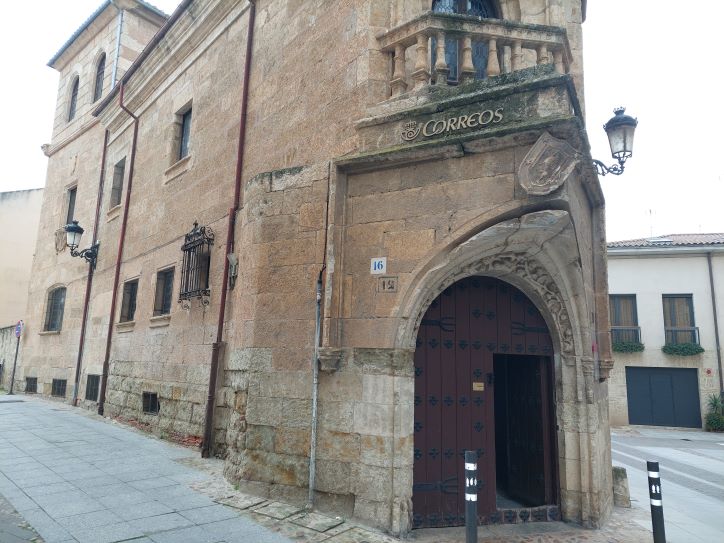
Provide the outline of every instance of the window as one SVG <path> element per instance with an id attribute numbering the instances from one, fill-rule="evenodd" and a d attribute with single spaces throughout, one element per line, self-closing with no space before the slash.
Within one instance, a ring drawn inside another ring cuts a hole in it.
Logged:
<path id="1" fill-rule="evenodd" d="M 64 310 L 64 306 L 66 291 L 66 287 L 58 287 L 49 292 L 47 300 L 44 330 L 47 331 L 60 331 L 62 323 Z"/>
<path id="2" fill-rule="evenodd" d="M 157 275 L 154 308 L 153 315 L 158 316 L 168 314 L 170 313 L 173 292 L 174 270 L 175 269 L 171 268 L 166 270 L 160 271 Z"/>
<path id="3" fill-rule="evenodd" d="M 120 205 L 121 201 L 125 171 L 125 157 L 114 166 L 113 179 L 110 200 L 110 207 L 112 208 Z"/>
<path id="4" fill-rule="evenodd" d="M 203 226 L 199 227 L 196 221 L 192 230 L 185 235 L 185 241 L 182 247 L 183 257 L 181 276 L 180 300 L 196 297 L 206 296 L 210 294 L 209 285 L 210 258 L 211 254 L 210 249 L 213 242 L 214 235 L 211 229 Z"/>
<path id="5" fill-rule="evenodd" d="M 673 345 L 685 343 L 690 343 L 699 344 L 699 339 L 698 328 L 695 327 L 693 304 L 693 298 L 691 294 L 679 294 L 675 295 L 663 295 L 664 325 L 665 323 L 665 343 L 668 345 Z"/>
<path id="6" fill-rule="evenodd" d="M 67 207 L 66 220 L 65 224 L 71 224 L 74 218 L 76 200 L 77 192 L 77 187 L 74 187 L 67 190 Z"/>
<path id="7" fill-rule="evenodd" d="M 99 100 L 102 96 L 106 58 L 105 52 L 103 53 L 99 59 L 96 69 L 94 91 L 93 98 L 93 102 Z"/>
<path id="8" fill-rule="evenodd" d="M 120 322 L 129 322 L 134 320 L 136 305 L 136 299 L 138 284 L 138 280 L 134 280 L 128 281 L 123 285 L 123 293 L 121 309 Z"/>
<path id="9" fill-rule="evenodd" d="M 94 375 L 88 374 L 87 379 L 85 394 L 85 399 L 91 401 L 97 401 L 99 392 L 100 379 L 100 375 Z"/>
<path id="10" fill-rule="evenodd" d="M 66 397 L 66 392 L 67 380 L 63 379 L 53 379 L 52 382 L 51 395 L 55 397 Z"/>
<path id="11" fill-rule="evenodd" d="M 73 120 L 76 114 L 77 104 L 79 85 L 79 78 L 76 76 L 73 83 L 71 91 L 69 107 L 68 112 L 68 121 Z"/>
<path id="12" fill-rule="evenodd" d="M 150 414 L 158 414 L 160 410 L 160 407 L 157 393 L 148 392 L 144 391 L 142 395 L 143 413 Z"/>
<path id="13" fill-rule="evenodd" d="M 484 18 L 498 18 L 496 11 L 489 0 L 434 0 L 432 4 L 432 10 L 437 13 L 469 15 Z M 445 38 L 445 59 L 447 66 L 450 71 L 447 78 L 449 83 L 456 83 L 459 79 L 459 64 L 462 57 L 462 41 L 454 38 Z M 472 58 L 475 69 L 475 79 L 484 79 L 486 75 L 488 56 L 488 46 L 486 42 L 478 41 L 472 41 Z M 432 38 L 431 49 L 433 71 L 436 61 L 437 51 L 436 38 Z"/>
<path id="14" fill-rule="evenodd" d="M 635 295 L 610 295 L 610 317 L 612 340 L 613 343 L 627 342 L 640 342 L 640 328 L 638 327 L 636 299 Z"/>
<path id="15" fill-rule="evenodd" d="M 176 157 L 180 160 L 189 155 L 189 145 L 190 131 L 192 116 L 192 110 L 190 107 L 188 110 L 181 114 L 180 139 L 178 156 Z"/>
<path id="16" fill-rule="evenodd" d="M 25 393 L 37 393 L 37 377 L 26 377 L 25 380 Z"/>

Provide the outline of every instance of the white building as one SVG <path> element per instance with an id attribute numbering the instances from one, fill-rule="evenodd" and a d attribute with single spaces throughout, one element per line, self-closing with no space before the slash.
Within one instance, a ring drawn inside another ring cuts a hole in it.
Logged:
<path id="1" fill-rule="evenodd" d="M 615 363 L 609 386 L 610 421 L 612 425 L 636 424 L 687 427 L 702 427 L 708 396 L 722 391 L 722 329 L 724 313 L 724 233 L 705 234 L 678 234 L 653 238 L 608 243 L 608 259 L 611 329 Z"/>

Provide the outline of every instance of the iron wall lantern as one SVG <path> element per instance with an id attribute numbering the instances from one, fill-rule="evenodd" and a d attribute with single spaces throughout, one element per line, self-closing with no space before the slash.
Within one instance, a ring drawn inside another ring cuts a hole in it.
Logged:
<path id="1" fill-rule="evenodd" d="M 614 108 L 614 116 L 603 127 L 607 134 L 612 156 L 619 163 L 608 167 L 604 165 L 601 161 L 594 159 L 593 162 L 599 175 L 604 176 L 609 173 L 616 175 L 621 175 L 624 170 L 624 164 L 626 160 L 632 156 L 632 151 L 635 129 L 638 123 L 637 119 L 625 114 L 625 107 Z"/>
<path id="2" fill-rule="evenodd" d="M 70 250 L 71 256 L 84 258 L 95 270 L 98 253 L 99 243 L 97 242 L 89 248 L 79 251 L 77 251 L 84 229 L 79 225 L 77 220 L 73 220 L 71 224 L 67 224 L 64 228 L 66 233 L 66 243 Z"/>

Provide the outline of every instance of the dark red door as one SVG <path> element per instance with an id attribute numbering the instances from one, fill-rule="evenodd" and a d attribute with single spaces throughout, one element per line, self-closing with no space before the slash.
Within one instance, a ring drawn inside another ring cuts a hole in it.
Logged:
<path id="1" fill-rule="evenodd" d="M 523 293 L 503 281 L 485 277 L 470 277 L 455 283 L 432 302 L 422 320 L 418 335 L 415 356 L 415 384 L 413 518 L 414 527 L 454 526 L 464 524 L 464 450 L 478 451 L 478 517 L 485 517 L 496 511 L 494 396 L 493 391 L 494 370 L 493 357 L 496 353 L 515 353 L 539 356 L 552 354 L 550 337 L 540 313 Z"/>

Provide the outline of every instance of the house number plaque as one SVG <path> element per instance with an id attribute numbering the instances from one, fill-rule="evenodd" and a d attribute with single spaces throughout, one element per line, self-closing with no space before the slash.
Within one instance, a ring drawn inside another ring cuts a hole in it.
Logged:
<path id="1" fill-rule="evenodd" d="M 378 292 L 383 293 L 394 293 L 398 291 L 398 276 L 385 276 L 378 278 Z"/>

